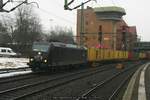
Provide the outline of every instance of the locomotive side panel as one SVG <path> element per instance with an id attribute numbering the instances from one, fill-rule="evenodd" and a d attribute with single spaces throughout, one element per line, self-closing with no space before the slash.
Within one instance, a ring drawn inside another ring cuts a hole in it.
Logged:
<path id="1" fill-rule="evenodd" d="M 52 62 L 52 66 L 67 65 L 71 64 L 69 65 L 78 64 L 84 63 L 88 60 L 85 59 L 87 58 L 86 54 L 86 50 L 80 49 L 71 48 L 61 47 L 54 47 L 52 51 L 51 50 L 52 57 L 51 55 Z"/>
<path id="2" fill-rule="evenodd" d="M 59 70 L 59 68 L 62 69 L 70 66 L 71 65 L 76 65 L 83 64 L 87 63 L 87 52 L 85 48 L 80 48 L 75 46 L 73 47 L 67 46 L 66 44 L 62 43 L 48 43 L 48 45 L 45 45 L 49 47 L 49 51 L 48 49 L 46 53 L 42 52 L 43 48 L 39 48 L 44 44 L 39 43 L 36 49 L 37 49 L 36 54 L 34 50 L 33 50 L 32 61 L 29 62 L 29 66 L 31 67 L 33 71 L 46 71 L 55 69 Z M 47 55 L 44 58 L 43 54 Z M 41 59 L 36 59 L 37 57 Z"/>

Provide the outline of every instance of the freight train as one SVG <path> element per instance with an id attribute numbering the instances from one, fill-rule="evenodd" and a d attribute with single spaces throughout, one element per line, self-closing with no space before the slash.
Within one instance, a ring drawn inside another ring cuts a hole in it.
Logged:
<path id="1" fill-rule="evenodd" d="M 125 51 L 114 50 L 95 48 L 89 48 L 81 47 L 76 45 L 68 44 L 57 42 L 49 42 L 51 43 L 45 42 L 35 42 L 33 45 L 32 49 L 32 53 L 29 59 L 29 63 L 28 64 L 30 68 L 31 66 L 32 71 L 36 72 L 39 71 L 48 71 L 64 69 L 66 68 L 80 66 L 82 65 L 87 66 L 96 63 L 111 61 L 115 61 L 132 60 L 143 59 L 147 56 L 146 55 L 145 53 L 137 53 Z"/>
<path id="2" fill-rule="evenodd" d="M 70 44 L 66 44 L 57 42 L 44 43 L 40 43 L 36 42 L 35 44 L 34 42 L 32 49 L 32 53 L 30 57 L 29 66 L 31 67 L 32 71 L 44 71 L 53 70 L 57 70 L 72 66 L 77 66 L 87 64 L 87 49 L 82 47 L 79 47 L 75 45 Z"/>

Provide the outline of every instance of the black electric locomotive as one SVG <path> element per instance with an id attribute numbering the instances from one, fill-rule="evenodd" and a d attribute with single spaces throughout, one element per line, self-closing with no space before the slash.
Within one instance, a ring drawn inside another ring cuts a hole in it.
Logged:
<path id="1" fill-rule="evenodd" d="M 76 45 L 62 43 L 56 42 L 49 42 L 51 43 L 45 42 L 35 42 L 34 44 L 33 42 L 32 53 L 30 57 L 29 66 L 31 67 L 32 71 L 45 71 L 54 70 L 58 70 L 62 69 L 67 68 L 70 66 L 79 65 L 86 64 L 87 62 L 87 52 L 86 48 L 76 46 Z"/>

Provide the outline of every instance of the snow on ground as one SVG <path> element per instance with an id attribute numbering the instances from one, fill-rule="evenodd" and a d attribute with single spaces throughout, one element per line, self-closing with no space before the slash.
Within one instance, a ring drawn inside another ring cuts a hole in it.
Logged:
<path id="1" fill-rule="evenodd" d="M 21 71 L 19 72 L 14 72 L 2 74 L 0 74 L 0 78 L 9 77 L 19 75 L 32 73 L 32 71 Z"/>
<path id="2" fill-rule="evenodd" d="M 24 67 L 28 67 L 27 62 L 30 60 L 27 58 L 10 58 L 0 57 L 0 69 L 7 68 L 17 68 Z"/>

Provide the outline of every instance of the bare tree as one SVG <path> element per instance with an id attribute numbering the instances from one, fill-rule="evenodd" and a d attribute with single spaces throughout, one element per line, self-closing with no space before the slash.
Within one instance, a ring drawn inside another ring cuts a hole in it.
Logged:
<path id="1" fill-rule="evenodd" d="M 9 14 L 7 15 L 3 16 L 5 15 L 1 15 L 2 21 L 1 21 L 4 27 L 7 28 L 7 32 L 10 38 L 11 38 L 11 42 L 10 43 L 14 41 L 14 34 L 15 24 L 15 20 L 12 16 L 11 18 Z"/>
<path id="2" fill-rule="evenodd" d="M 47 41 L 51 41 L 49 42 L 54 41 L 66 43 L 70 43 L 73 44 L 74 42 L 72 29 L 68 29 L 60 26 L 56 26 L 53 30 L 50 31 L 50 34 L 47 39 L 49 40 Z"/>
<path id="3" fill-rule="evenodd" d="M 4 44 L 11 43 L 11 37 L 6 26 L 1 22 L 0 23 L 0 44 Z"/>
<path id="4" fill-rule="evenodd" d="M 26 5 L 23 6 L 19 8 L 18 9 L 15 15 L 16 17 L 16 28 L 14 32 L 15 41 L 18 43 L 25 44 L 29 43 L 33 43 L 35 40 L 40 39 L 40 34 L 42 33 L 42 29 L 39 18 L 37 16 L 34 12 L 31 6 L 24 6 Z"/>

